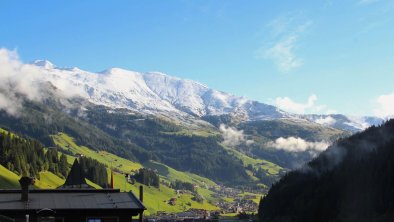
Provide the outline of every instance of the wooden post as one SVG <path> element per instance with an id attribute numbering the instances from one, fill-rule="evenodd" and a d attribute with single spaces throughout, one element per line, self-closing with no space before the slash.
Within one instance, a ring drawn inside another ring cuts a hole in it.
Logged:
<path id="1" fill-rule="evenodd" d="M 142 203 L 143 201 L 143 187 L 144 186 L 140 185 L 139 190 L 139 198 Z"/>
<path id="2" fill-rule="evenodd" d="M 110 181 L 111 179 L 110 184 L 111 189 L 114 189 L 114 178 L 112 168 L 111 170 L 111 176 Z"/>
<path id="3" fill-rule="evenodd" d="M 140 185 L 139 190 L 139 198 L 142 203 L 143 201 L 143 187 L 144 186 Z M 142 211 L 139 216 L 139 222 L 143 222 L 143 211 Z"/>

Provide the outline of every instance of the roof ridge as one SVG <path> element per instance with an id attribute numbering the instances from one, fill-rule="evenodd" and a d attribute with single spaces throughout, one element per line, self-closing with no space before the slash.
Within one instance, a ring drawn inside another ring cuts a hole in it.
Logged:
<path id="1" fill-rule="evenodd" d="M 32 193 L 48 193 L 46 192 L 53 193 L 87 193 L 85 192 L 92 193 L 120 193 L 120 189 L 114 189 L 106 188 L 102 189 L 82 188 L 69 188 L 65 189 L 30 189 L 29 192 Z M 21 193 L 21 190 L 19 189 L 0 189 L 0 193 Z"/>

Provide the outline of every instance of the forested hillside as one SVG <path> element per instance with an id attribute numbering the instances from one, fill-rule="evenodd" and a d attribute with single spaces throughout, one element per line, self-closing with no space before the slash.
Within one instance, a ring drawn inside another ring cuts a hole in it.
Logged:
<path id="1" fill-rule="evenodd" d="M 268 194 L 262 201 L 260 207 L 260 221 L 321 221 L 391 221 L 394 216 L 394 127 L 394 120 L 391 120 L 378 127 L 372 127 L 362 132 L 345 139 L 340 140 L 316 158 L 300 169 L 287 174 L 277 183 L 273 185 Z"/>
<path id="2" fill-rule="evenodd" d="M 115 188 L 138 193 L 139 185 L 145 185 L 145 202 L 148 208 L 147 214 L 152 214 L 164 209 L 169 212 L 181 212 L 188 208 L 218 209 L 214 204 L 222 199 L 216 196 L 210 189 L 217 185 L 212 181 L 194 174 L 181 172 L 160 163 L 154 162 L 147 162 L 145 168 L 137 163 L 131 161 L 103 151 L 98 152 L 85 147 L 81 147 L 75 144 L 74 139 L 62 133 L 52 137 L 55 141 L 57 148 L 45 148 L 41 143 L 37 142 L 37 146 L 36 153 L 43 153 L 44 159 L 44 164 L 47 158 L 57 161 L 51 164 L 54 168 L 58 168 L 60 161 L 65 159 L 68 173 L 71 165 L 77 157 L 84 175 L 88 184 L 98 189 L 108 187 L 110 177 L 109 171 L 113 171 Z M 28 175 L 36 178 L 35 184 L 31 189 L 53 189 L 57 188 L 65 183 L 65 179 L 61 173 L 57 175 L 47 170 L 42 170 L 36 175 L 29 173 L 19 173 L 14 169 L 12 171 L 0 164 L 0 189 L 20 189 L 18 181 L 22 175 Z M 34 140 L 0 129 L 1 138 L 7 139 L 11 138 L 12 143 L 25 148 L 21 154 L 22 159 L 34 151 L 29 145 Z M 192 185 L 194 193 L 186 193 L 181 195 L 177 202 L 173 205 L 166 203 L 172 198 L 177 196 L 176 189 L 183 189 L 188 190 Z M 21 161 L 22 170 L 29 165 L 27 162 Z M 125 177 L 126 173 L 132 176 L 130 181 Z M 14 146 L 7 146 L 6 150 L 14 149 Z M 177 181 L 178 187 L 174 186 Z"/>
<path id="3" fill-rule="evenodd" d="M 45 152 L 42 144 L 38 141 L 33 139 L 23 138 L 10 133 L 3 130 L 0 134 L 0 164 L 4 166 L 9 170 L 18 174 L 40 178 L 40 171 L 49 171 L 61 177 L 67 176 L 68 170 L 68 164 L 65 155 L 59 155 L 56 149 L 49 149 Z"/>
<path id="4" fill-rule="evenodd" d="M 44 148 L 43 144 L 36 140 L 28 138 L 24 138 L 4 130 L 0 130 L 0 164 L 17 175 L 33 177 L 40 180 L 43 172 L 50 172 L 63 179 L 67 178 L 70 168 L 66 154 L 59 152 L 57 148 Z M 87 179 L 103 187 L 108 187 L 108 179 L 106 167 L 101 163 L 89 157 L 81 157 L 79 160 L 82 168 Z"/>
<path id="5" fill-rule="evenodd" d="M 24 111 L 21 116 L 17 117 L 10 116 L 4 112 L 0 111 L 0 126 L 31 137 L 36 138 L 48 146 L 54 146 L 50 136 L 59 132 L 65 132 L 75 138 L 79 144 L 85 145 L 97 150 L 105 150 L 125 158 L 143 163 L 149 160 L 155 160 L 160 161 L 179 170 L 192 172 L 225 183 L 242 183 L 250 181 L 243 166 L 239 160 L 229 155 L 218 143 L 220 138 L 213 136 L 208 137 L 192 135 L 177 134 L 179 127 L 172 123 L 154 118 L 147 118 L 143 116 L 129 114 L 124 112 L 114 113 L 109 112 L 104 108 L 95 107 L 87 112 L 87 117 L 79 117 L 70 110 L 68 114 L 60 111 L 62 107 L 55 101 L 47 101 L 47 105 L 31 102 L 26 102 Z"/>
<path id="6" fill-rule="evenodd" d="M 267 147 L 267 144 L 278 136 L 296 135 L 311 138 L 333 140 L 345 134 L 343 131 L 322 127 L 316 124 L 302 125 L 280 121 L 267 121 L 244 123 L 236 126 L 241 129 L 255 142 L 250 145 L 240 144 L 236 147 L 227 148 L 223 143 L 223 138 L 219 129 L 205 122 L 203 126 L 193 125 L 185 125 L 172 120 L 149 115 L 138 114 L 125 109 L 112 110 L 107 107 L 93 105 L 85 101 L 77 99 L 64 99 L 60 101 L 55 96 L 42 102 L 24 101 L 23 108 L 18 116 L 12 116 L 0 110 L 0 126 L 15 132 L 38 140 L 48 147 L 55 147 L 52 136 L 62 132 L 74 138 L 76 143 L 90 148 L 97 151 L 105 151 L 141 164 L 151 161 L 161 162 L 177 170 L 194 173 L 199 175 L 230 186 L 245 186 L 252 187 L 258 184 L 263 184 L 267 186 L 278 179 L 281 173 L 310 159 L 309 152 L 294 153 Z M 53 89 L 47 93 L 55 93 L 57 89 Z M 83 111 L 79 110 L 81 106 L 85 107 Z M 282 170 L 270 170 L 273 168 Z"/>
<path id="7" fill-rule="evenodd" d="M 162 162 L 167 165 L 182 171 L 187 171 L 202 175 L 211 179 L 218 181 L 236 184 L 237 183 L 241 184 L 250 181 L 241 162 L 237 159 L 227 153 L 219 144 L 221 137 L 213 135 L 202 136 L 192 134 L 190 135 L 179 133 L 183 128 L 168 121 L 136 115 L 132 116 L 124 112 L 109 112 L 105 109 L 92 109 L 87 112 L 87 120 L 110 135 L 121 139 L 131 141 L 141 147 L 143 147 L 152 154 L 151 159 Z"/>

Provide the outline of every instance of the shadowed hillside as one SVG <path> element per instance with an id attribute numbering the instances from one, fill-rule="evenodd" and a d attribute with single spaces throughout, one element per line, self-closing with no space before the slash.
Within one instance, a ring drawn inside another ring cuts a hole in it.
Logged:
<path id="1" fill-rule="evenodd" d="M 301 169 L 287 174 L 277 183 L 273 185 L 268 194 L 262 201 L 260 205 L 260 221 L 333 221 L 390 221 L 394 216 L 394 119 L 378 127 L 372 127 L 360 133 L 339 141 Z"/>

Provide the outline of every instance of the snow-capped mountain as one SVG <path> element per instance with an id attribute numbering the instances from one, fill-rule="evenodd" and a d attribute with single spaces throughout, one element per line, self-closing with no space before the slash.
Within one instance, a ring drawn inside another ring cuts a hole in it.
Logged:
<path id="1" fill-rule="evenodd" d="M 207 115 L 219 115 L 233 113 L 243 113 L 247 120 L 282 118 L 293 116 L 273 106 L 235 96 L 209 88 L 206 86 L 194 81 L 182 79 L 157 72 L 141 73 L 117 68 L 113 68 L 97 73 L 90 72 L 81 70 L 77 68 L 59 68 L 47 61 L 40 61 L 32 63 L 41 68 L 43 79 L 50 82 L 61 90 L 64 85 L 70 85 L 76 87 L 80 95 L 95 104 L 107 106 L 113 108 L 125 108 L 148 114 L 165 113 L 169 113 L 176 116 L 190 116 L 201 117 Z"/>
<path id="2" fill-rule="evenodd" d="M 321 115 L 314 114 L 312 115 L 303 115 L 303 118 L 316 123 L 326 126 L 344 130 L 352 132 L 357 132 L 365 129 L 373 125 L 377 126 L 381 124 L 386 120 L 378 117 L 372 117 L 368 116 L 362 117 L 350 116 L 346 116 L 341 114 L 337 114 Z"/>
<path id="3" fill-rule="evenodd" d="M 58 88 L 64 91 L 70 91 L 86 99 L 94 104 L 106 106 L 110 108 L 124 108 L 147 114 L 158 114 L 178 118 L 197 118 L 209 115 L 220 115 L 229 114 L 234 117 L 235 115 L 243 121 L 265 120 L 274 119 L 302 119 L 329 127 L 355 132 L 362 130 L 372 125 L 378 125 L 384 120 L 376 117 L 351 117 L 339 114 L 333 115 L 297 115 L 288 113 L 273 106 L 239 97 L 227 93 L 212 89 L 200 83 L 171 76 L 158 72 L 141 73 L 117 68 L 113 68 L 97 73 L 85 71 L 78 68 L 60 68 L 48 61 L 38 60 L 31 64 L 39 68 L 42 75 L 42 80 L 50 82 Z"/>

